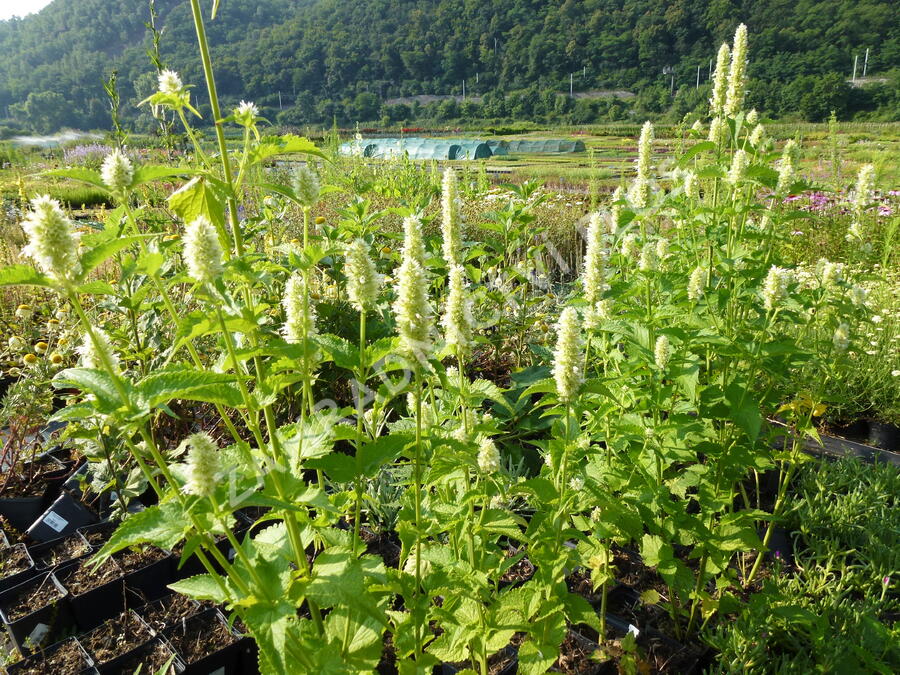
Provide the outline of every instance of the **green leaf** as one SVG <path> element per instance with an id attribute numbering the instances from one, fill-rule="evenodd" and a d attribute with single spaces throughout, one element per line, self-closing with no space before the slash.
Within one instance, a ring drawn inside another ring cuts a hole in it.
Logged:
<path id="1" fill-rule="evenodd" d="M 413 439 L 411 435 L 398 433 L 380 437 L 372 442 L 364 444 L 360 451 L 360 462 L 362 474 L 371 478 L 375 476 L 382 465 L 394 460 Z"/>
<path id="2" fill-rule="evenodd" d="M 262 142 L 251 150 L 249 156 L 249 163 L 254 164 L 275 156 L 287 154 L 308 154 L 327 159 L 325 154 L 311 141 L 305 138 L 290 134 L 279 137 L 278 142 Z"/>
<path id="3" fill-rule="evenodd" d="M 85 168 L 65 168 L 63 169 L 55 169 L 46 171 L 41 175 L 69 178 L 92 185 L 105 191 L 109 190 L 103 181 L 99 172 Z"/>
<path id="4" fill-rule="evenodd" d="M 92 270 L 117 253 L 142 240 L 154 237 L 159 235 L 153 234 L 140 234 L 114 238 L 104 242 L 92 248 L 83 254 L 80 259 L 80 263 L 82 268 L 81 278 L 85 278 Z"/>
<path id="5" fill-rule="evenodd" d="M 228 598 L 213 577 L 208 574 L 203 574 L 187 578 L 169 585 L 168 587 L 178 593 L 200 600 L 210 600 L 216 603 L 225 603 Z"/>
<path id="6" fill-rule="evenodd" d="M 64 388 L 75 387 L 86 393 L 94 395 L 97 403 L 108 412 L 120 408 L 124 403 L 111 377 L 104 371 L 85 368 L 71 368 L 59 372 L 53 379 L 53 385 L 57 388 Z M 128 384 L 124 383 L 126 390 L 130 388 Z"/>
<path id="7" fill-rule="evenodd" d="M 182 540 L 189 526 L 187 519 L 178 502 L 165 502 L 128 515 L 122 522 L 99 552 L 91 561 L 96 567 L 116 552 L 133 545 L 148 542 L 164 549 L 171 549 Z"/>
<path id="8" fill-rule="evenodd" d="M 703 141 L 697 143 L 687 150 L 678 160 L 678 167 L 683 168 L 689 164 L 696 156 L 704 152 L 716 149 L 716 144 L 709 141 Z"/>
<path id="9" fill-rule="evenodd" d="M 181 167 L 159 166 L 146 165 L 135 168 L 132 186 L 133 187 L 161 179 L 196 174 L 198 170 L 188 167 Z"/>
<path id="10" fill-rule="evenodd" d="M 222 232 L 224 221 L 224 203 L 218 193 L 203 176 L 197 176 L 168 197 L 169 206 L 185 223 L 189 223 L 201 215 L 205 216 Z"/>
<path id="11" fill-rule="evenodd" d="M 136 390 L 145 400 L 147 405 L 153 408 L 172 400 L 177 399 L 217 403 L 231 407 L 239 407 L 243 402 L 241 394 L 235 383 L 235 375 L 182 367 L 173 367 L 154 372 L 137 383 Z"/>
<path id="12" fill-rule="evenodd" d="M 13 265 L 0 268 L 0 286 L 13 286 L 17 285 L 51 287 L 55 284 L 50 278 L 42 274 L 32 267 L 27 265 Z"/>
<path id="13" fill-rule="evenodd" d="M 314 337 L 315 341 L 322 349 L 334 362 L 338 366 L 349 370 L 353 370 L 359 366 L 359 350 L 345 339 L 331 334 L 324 334 Z"/>

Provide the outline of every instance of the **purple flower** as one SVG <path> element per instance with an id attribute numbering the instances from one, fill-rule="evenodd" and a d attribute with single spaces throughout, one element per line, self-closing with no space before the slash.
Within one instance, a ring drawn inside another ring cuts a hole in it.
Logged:
<path id="1" fill-rule="evenodd" d="M 883 205 L 878 207 L 878 214 L 882 216 L 888 216 L 892 215 L 893 211 L 890 206 Z"/>

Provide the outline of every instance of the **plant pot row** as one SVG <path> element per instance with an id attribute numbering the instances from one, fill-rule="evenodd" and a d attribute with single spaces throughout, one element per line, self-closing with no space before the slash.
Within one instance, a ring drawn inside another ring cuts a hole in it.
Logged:
<path id="1" fill-rule="evenodd" d="M 27 657 L 9 667 L 9 675 L 21 675 L 35 673 L 86 673 L 90 674 L 131 675 L 141 666 L 141 672 L 155 673 L 168 663 L 167 674 L 183 673 L 187 675 L 232 675 L 255 672 L 256 664 L 251 639 L 234 630 L 216 608 L 203 609 L 198 603 L 185 599 L 167 605 L 158 601 L 135 609 L 125 611 L 77 637 L 68 637 Z"/>

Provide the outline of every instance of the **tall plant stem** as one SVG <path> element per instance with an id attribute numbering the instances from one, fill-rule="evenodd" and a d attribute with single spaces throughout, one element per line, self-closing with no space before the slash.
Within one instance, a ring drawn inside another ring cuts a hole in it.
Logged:
<path id="1" fill-rule="evenodd" d="M 420 367 L 417 363 L 414 367 L 415 373 L 416 431 L 414 461 L 414 504 L 416 537 L 415 544 L 415 572 L 414 607 L 418 609 L 422 590 L 421 585 L 421 490 L 422 477 L 421 472 L 422 453 L 421 449 L 422 443 L 422 381 Z M 415 624 L 415 657 L 417 661 L 421 654 L 422 626 L 419 622 Z"/>
<path id="2" fill-rule="evenodd" d="M 207 38 L 201 10 L 199 0 L 190 0 L 191 4 L 192 14 L 198 41 L 203 69 L 208 91 L 220 158 L 222 164 L 224 180 L 230 189 L 227 199 L 229 211 L 229 217 L 235 245 L 235 253 L 240 257 L 243 253 L 243 239 L 239 228 L 236 197 L 227 147 L 224 134 L 222 119 Z"/>
<path id="3" fill-rule="evenodd" d="M 364 394 L 367 376 L 367 368 L 365 348 L 366 342 L 366 310 L 360 310 L 359 339 L 359 353 L 360 365 L 359 378 L 357 384 L 357 399 L 356 452 L 357 476 L 355 480 L 354 536 L 353 541 L 354 552 L 356 552 L 357 543 L 359 539 L 361 515 L 362 491 L 362 483 L 360 475 L 361 469 L 361 454 L 363 443 L 364 401 Z"/>

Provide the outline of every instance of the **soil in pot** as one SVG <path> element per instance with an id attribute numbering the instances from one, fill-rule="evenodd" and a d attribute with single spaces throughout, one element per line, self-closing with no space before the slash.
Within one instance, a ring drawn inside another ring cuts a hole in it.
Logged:
<path id="1" fill-rule="evenodd" d="M 26 548 L 23 544 L 19 544 L 6 549 L 0 550 L 0 577 L 9 577 L 27 570 L 32 566 L 32 562 Z"/>
<path id="2" fill-rule="evenodd" d="M 88 526 L 84 528 L 80 528 L 79 531 L 85 538 L 93 549 L 98 550 L 102 547 L 111 536 L 116 529 L 114 524 L 110 523 L 100 523 L 100 524 Z"/>
<path id="3" fill-rule="evenodd" d="M 40 583 L 29 589 L 6 606 L 6 617 L 12 622 L 27 616 L 39 608 L 45 607 L 57 601 L 64 596 L 57 586 L 52 582 L 51 577 L 47 576 L 44 583 Z"/>
<path id="4" fill-rule="evenodd" d="M 89 633 L 80 640 L 85 649 L 98 664 L 106 663 L 135 649 L 147 642 L 153 637 L 146 625 L 133 612 L 124 612 L 117 617 L 107 621 Z"/>
<path id="5" fill-rule="evenodd" d="M 122 576 L 122 572 L 115 562 L 108 559 L 96 570 L 86 561 L 60 574 L 59 580 L 73 596 L 80 596 Z"/>
<path id="6" fill-rule="evenodd" d="M 613 660 L 609 659 L 602 662 L 595 660 L 594 656 L 598 649 L 598 645 L 589 641 L 570 629 L 560 647 L 560 655 L 548 672 L 564 673 L 574 675 L 614 674 L 618 672 Z"/>
<path id="7" fill-rule="evenodd" d="M 90 552 L 90 547 L 82 537 L 76 534 L 62 538 L 32 547 L 32 556 L 38 569 L 49 569 L 78 558 Z"/>
<path id="8" fill-rule="evenodd" d="M 517 586 L 529 580 L 534 574 L 535 570 L 534 566 L 526 556 L 519 560 L 502 575 L 499 581 L 500 587 L 513 586 Z M 511 549 L 507 551 L 507 557 L 511 557 L 518 555 L 518 551 Z"/>
<path id="9" fill-rule="evenodd" d="M 391 533 L 384 532 L 376 534 L 364 528 L 360 529 L 360 536 L 365 544 L 367 553 L 381 556 L 384 562 L 387 567 L 397 568 L 399 564 L 400 551 L 399 540 L 395 541 Z"/>
<path id="10" fill-rule="evenodd" d="M 518 647 L 526 637 L 524 633 L 515 634 L 507 647 L 488 657 L 488 674 L 497 675 L 515 672 L 517 661 Z M 466 669 L 470 669 L 476 672 L 480 672 L 480 664 L 468 661 L 443 665 L 443 675 L 450 675 Z"/>
<path id="11" fill-rule="evenodd" d="M 168 645 L 160 639 L 151 642 L 137 653 L 121 661 L 116 668 L 107 672 L 118 673 L 122 675 L 132 675 L 141 667 L 140 672 L 149 675 L 156 675 L 163 666 L 172 661 L 164 675 L 174 675 L 177 671 L 173 660 L 174 653 Z"/>
<path id="12" fill-rule="evenodd" d="M 122 569 L 125 574 L 127 574 L 141 570 L 158 561 L 165 559 L 170 554 L 160 549 L 152 546 L 141 549 L 137 548 L 126 549 L 114 555 L 116 561 Z"/>
<path id="13" fill-rule="evenodd" d="M 198 603 L 186 596 L 174 593 L 135 610 L 150 627 L 158 632 L 162 632 L 166 628 L 197 614 L 203 609 Z"/>
<path id="14" fill-rule="evenodd" d="M 167 631 L 166 636 L 170 642 L 188 665 L 196 663 L 210 655 L 237 642 L 239 638 L 230 630 L 225 622 L 220 620 L 215 612 L 209 612 L 178 623 Z"/>
<path id="15" fill-rule="evenodd" d="M 28 658 L 10 667 L 8 672 L 12 675 L 58 675 L 62 673 L 79 673 L 88 666 L 82 650 L 75 638 L 70 638 L 39 652 Z"/>

